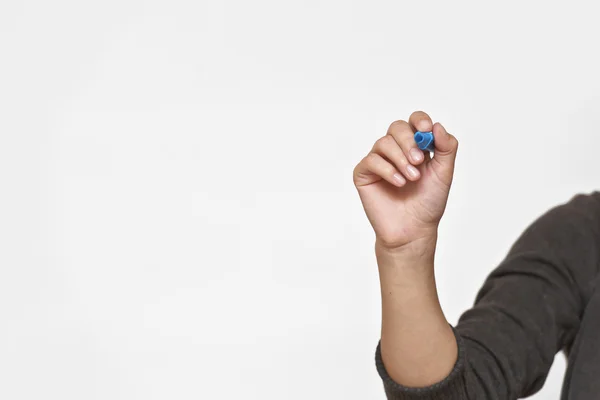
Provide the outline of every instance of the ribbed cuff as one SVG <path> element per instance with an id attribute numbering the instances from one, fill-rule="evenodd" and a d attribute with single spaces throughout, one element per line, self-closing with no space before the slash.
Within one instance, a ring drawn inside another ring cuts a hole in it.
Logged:
<path id="1" fill-rule="evenodd" d="M 394 381 L 389 375 L 383 363 L 381 355 L 381 345 L 380 340 L 377 346 L 375 356 L 376 366 L 383 383 L 388 400 L 411 400 L 416 399 L 423 400 L 427 399 L 434 400 L 467 400 L 467 395 L 464 374 L 465 355 L 464 344 L 462 339 L 453 327 L 451 327 L 457 341 L 458 353 L 457 360 L 452 370 L 446 378 L 439 382 L 426 387 L 410 387 L 404 386 Z"/>

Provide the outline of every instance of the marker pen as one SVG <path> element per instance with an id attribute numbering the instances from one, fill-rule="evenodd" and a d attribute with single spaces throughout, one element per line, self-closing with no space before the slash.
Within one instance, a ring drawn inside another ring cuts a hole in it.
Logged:
<path id="1" fill-rule="evenodd" d="M 432 132 L 423 132 L 417 131 L 414 135 L 415 141 L 420 149 L 425 151 L 434 152 L 435 145 L 434 144 L 434 138 Z"/>

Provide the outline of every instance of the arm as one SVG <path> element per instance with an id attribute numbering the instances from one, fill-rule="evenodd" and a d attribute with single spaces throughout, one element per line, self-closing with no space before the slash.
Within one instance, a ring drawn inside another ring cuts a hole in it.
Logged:
<path id="1" fill-rule="evenodd" d="M 435 286 L 434 258 L 438 224 L 443 214 L 451 184 L 458 145 L 457 139 L 423 112 L 414 112 L 407 121 L 397 121 L 391 124 L 386 135 L 378 140 L 371 151 L 354 169 L 354 181 L 367 216 L 376 234 L 376 253 L 380 277 L 382 301 L 382 321 L 381 340 L 376 352 L 376 363 L 389 399 L 514 399 L 534 393 L 542 387 L 556 352 L 572 343 L 598 273 L 600 233 L 600 192 L 577 196 L 543 214 L 522 233 L 499 266 L 492 272 L 479 292 L 474 307 L 464 313 L 455 327 L 449 326 L 440 307 Z M 431 159 L 428 152 L 415 158 L 416 145 L 413 136 L 416 130 L 432 131 L 435 139 L 435 155 Z"/>
<path id="2" fill-rule="evenodd" d="M 382 302 L 381 365 L 386 364 L 389 382 L 398 382 L 408 386 L 423 387 L 436 383 L 448 375 L 456 363 L 460 348 L 453 331 L 443 315 L 437 296 L 433 268 L 438 225 L 445 208 L 451 184 L 458 141 L 439 123 L 434 124 L 426 113 L 418 111 L 411 115 L 408 121 L 396 121 L 391 124 L 386 135 L 377 140 L 371 151 L 354 169 L 354 181 L 368 218 L 376 233 L 376 253 L 380 275 Z M 419 150 L 414 139 L 414 134 L 417 129 L 425 132 L 432 131 L 435 143 L 435 155 L 432 159 L 429 153 Z"/>
<path id="3" fill-rule="evenodd" d="M 439 302 L 435 283 L 434 268 L 434 257 L 437 235 L 433 232 L 430 236 L 400 249 L 389 249 L 376 242 L 375 251 L 379 269 L 382 305 L 382 322 L 380 348 L 383 362 L 387 367 L 387 372 L 392 379 L 407 386 L 418 387 L 428 386 L 443 380 L 451 371 L 456 362 L 458 349 L 454 334 L 443 313 Z"/>
<path id="4" fill-rule="evenodd" d="M 554 207 L 543 214 L 530 224 L 515 242 L 502 262 L 491 272 L 478 294 L 474 306 L 462 315 L 454 330 L 460 351 L 452 370 L 436 384 L 417 389 L 408 386 L 424 386 L 419 383 L 413 384 L 406 379 L 408 375 L 399 373 L 397 366 L 420 368 L 398 350 L 385 347 L 383 334 L 376 356 L 379 371 L 383 379 L 388 399 L 515 399 L 531 395 L 542 387 L 556 353 L 571 344 L 578 329 L 581 315 L 593 290 L 600 263 L 598 248 L 600 241 L 600 191 L 589 194 L 578 194 L 565 203 Z M 415 321 L 408 321 L 401 312 L 384 313 L 384 318 L 390 318 L 393 322 L 416 334 L 420 334 L 412 325 Z M 398 342 L 406 343 L 406 334 L 390 332 Z M 447 369 L 450 358 L 442 356 L 435 363 L 443 362 Z M 433 376 L 426 368 L 421 370 L 427 376 Z"/>

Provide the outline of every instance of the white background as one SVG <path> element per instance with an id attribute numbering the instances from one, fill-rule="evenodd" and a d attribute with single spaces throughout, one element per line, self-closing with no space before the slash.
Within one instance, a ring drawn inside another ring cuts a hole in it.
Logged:
<path id="1" fill-rule="evenodd" d="M 476 1 L 152 1 L 2 1 L 0 7 L 0 399 L 384 399 L 382 386 L 373 361 L 380 328 L 379 284 L 373 250 L 374 237 L 352 182 L 352 169 L 393 121 L 423 109 L 460 139 L 455 179 L 442 225 L 436 262 L 440 299 L 451 323 L 471 304 L 482 281 L 527 224 L 551 206 L 598 188 L 600 80 L 598 5 L 592 1 L 506 1 L 493 3 Z M 534 399 L 558 399 L 565 363 L 559 354 L 546 384 Z"/>

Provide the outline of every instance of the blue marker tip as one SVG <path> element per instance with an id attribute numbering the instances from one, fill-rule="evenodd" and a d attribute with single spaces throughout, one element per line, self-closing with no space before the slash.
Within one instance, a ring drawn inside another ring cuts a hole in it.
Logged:
<path id="1" fill-rule="evenodd" d="M 420 149 L 425 151 L 434 152 L 435 145 L 434 144 L 434 138 L 432 132 L 424 132 L 416 131 L 414 137 L 415 141 Z"/>

